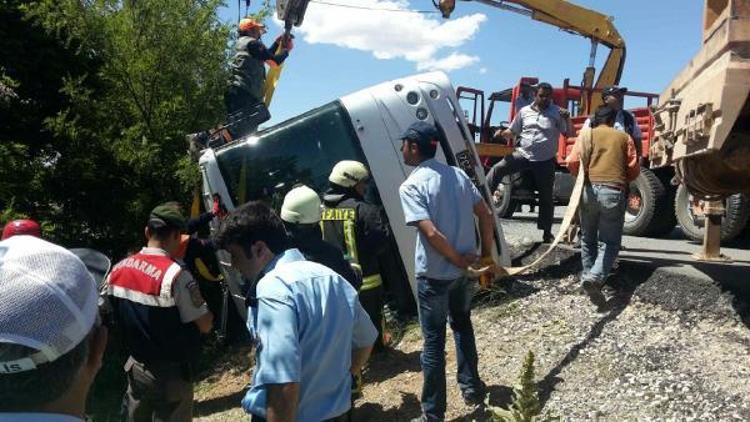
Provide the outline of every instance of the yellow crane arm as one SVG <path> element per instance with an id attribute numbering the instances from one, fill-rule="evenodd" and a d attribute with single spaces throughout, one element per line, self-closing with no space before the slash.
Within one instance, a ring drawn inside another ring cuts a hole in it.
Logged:
<path id="1" fill-rule="evenodd" d="M 583 81 L 583 86 L 587 88 L 602 88 L 608 85 L 615 85 L 619 83 L 622 73 L 626 56 L 626 49 L 624 41 L 615 27 L 611 17 L 564 0 L 473 0 L 479 3 L 528 16 L 535 20 L 549 24 L 570 32 L 589 38 L 592 42 L 592 47 L 589 64 L 584 74 Z M 595 83 L 593 82 L 594 74 L 594 61 L 597 44 L 602 44 L 611 49 Z M 590 99 L 583 95 L 581 109 L 587 111 L 596 107 L 601 101 L 598 95 L 594 95 Z M 444 17 L 449 16 L 456 0 L 440 0 L 439 5 Z"/>

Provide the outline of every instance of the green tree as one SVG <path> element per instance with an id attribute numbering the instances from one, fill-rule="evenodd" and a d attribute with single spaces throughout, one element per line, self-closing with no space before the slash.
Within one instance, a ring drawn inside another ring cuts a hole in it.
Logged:
<path id="1" fill-rule="evenodd" d="M 226 81 L 229 27 L 220 21 L 217 13 L 221 0 L 41 0 L 14 5 L 16 10 L 23 12 L 20 23 L 52 40 L 78 64 L 57 71 L 57 84 L 50 87 L 59 100 L 50 112 L 44 113 L 42 132 L 50 139 L 48 152 L 30 151 L 35 143 L 25 138 L 20 143 L 44 170 L 38 180 L 39 201 L 32 207 L 21 208 L 41 215 L 52 223 L 51 238 L 67 245 L 87 245 L 97 247 L 117 257 L 142 243 L 142 231 L 146 214 L 156 203 L 175 199 L 187 204 L 197 180 L 197 168 L 186 156 L 185 134 L 214 126 L 222 120 L 224 111 L 222 99 Z M 20 81 L 19 93 L 25 85 Z"/>

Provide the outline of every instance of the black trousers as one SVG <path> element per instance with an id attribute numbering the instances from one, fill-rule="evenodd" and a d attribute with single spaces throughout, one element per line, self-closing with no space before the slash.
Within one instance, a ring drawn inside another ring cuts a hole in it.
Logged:
<path id="1" fill-rule="evenodd" d="M 359 295 L 360 302 L 378 331 L 378 336 L 373 346 L 373 351 L 378 352 L 383 351 L 385 348 L 383 337 L 384 325 L 383 311 L 384 301 L 384 289 L 382 285 L 371 289 L 364 290 L 360 290 Z"/>
<path id="2" fill-rule="evenodd" d="M 555 158 L 544 161 L 530 161 L 516 152 L 505 157 L 499 162 L 493 166 L 487 175 L 487 179 L 492 192 L 494 191 L 505 176 L 517 173 L 524 170 L 530 169 L 533 176 L 535 186 L 538 192 L 539 210 L 537 225 L 539 229 L 545 232 L 551 232 L 554 209 L 553 194 L 555 170 Z"/>
<path id="3" fill-rule="evenodd" d="M 264 100 L 256 98 L 250 95 L 245 91 L 230 87 L 225 94 L 224 99 L 228 117 L 238 112 L 243 109 L 262 101 Z"/>
<path id="4" fill-rule="evenodd" d="M 123 421 L 130 422 L 150 421 L 155 422 L 186 422 L 192 420 L 193 398 L 193 386 L 191 369 L 188 364 L 169 363 L 143 364 L 130 357 L 125 366 L 128 384 L 122 405 Z"/>

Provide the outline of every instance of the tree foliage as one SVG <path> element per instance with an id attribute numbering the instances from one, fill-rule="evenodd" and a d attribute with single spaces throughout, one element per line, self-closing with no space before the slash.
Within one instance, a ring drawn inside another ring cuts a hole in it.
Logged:
<path id="1" fill-rule="evenodd" d="M 32 2 L 0 0 L 0 47 L 7 53 L 0 62 L 0 110 L 10 123 L 3 119 L 0 135 L 0 210 L 5 210 L 3 215 L 24 214 L 48 222 L 48 237 L 68 246 L 92 245 L 116 256 L 142 243 L 142 231 L 147 213 L 154 205 L 171 199 L 187 203 L 197 180 L 197 168 L 186 156 L 185 134 L 217 125 L 223 117 L 223 94 L 227 77 L 229 27 L 219 20 L 217 12 L 222 0 L 41 0 Z"/>

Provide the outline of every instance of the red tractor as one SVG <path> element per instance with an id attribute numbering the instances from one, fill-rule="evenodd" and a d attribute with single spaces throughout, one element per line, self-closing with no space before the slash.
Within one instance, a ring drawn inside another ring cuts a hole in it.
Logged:
<path id="1" fill-rule="evenodd" d="M 649 157 L 650 143 L 654 128 L 654 119 L 649 108 L 659 98 L 657 94 L 627 91 L 626 96 L 631 99 L 645 100 L 644 106 L 629 109 L 642 133 L 642 162 L 641 175 L 631 183 L 624 229 L 625 234 L 640 236 L 660 236 L 671 232 L 677 223 L 674 210 L 674 187 L 670 184 L 675 171 L 670 167 L 649 170 Z M 467 121 L 477 143 L 477 148 L 486 170 L 512 151 L 512 146 L 492 137 L 496 130 L 507 127 L 519 109 L 532 101 L 533 95 L 530 89 L 539 82 L 537 78 L 524 77 L 512 88 L 490 94 L 486 101 L 484 91 L 461 86 L 457 90 L 457 96 L 466 115 Z M 524 205 L 529 205 L 532 211 L 538 202 L 537 193 L 530 174 L 523 172 L 505 178 L 493 194 L 500 217 L 509 218 Z M 569 84 L 567 78 L 561 87 L 554 88 L 553 99 L 555 104 L 570 111 L 576 135 L 588 117 L 588 113 L 578 108 L 581 103 L 591 104 L 591 97 L 602 95 L 597 88 L 587 89 Z M 565 161 L 577 137 L 560 136 L 558 147 L 554 193 L 554 200 L 557 205 L 567 205 L 571 195 L 574 179 L 567 170 Z M 508 108 L 507 120 L 498 117 L 501 112 L 499 108 Z"/>

